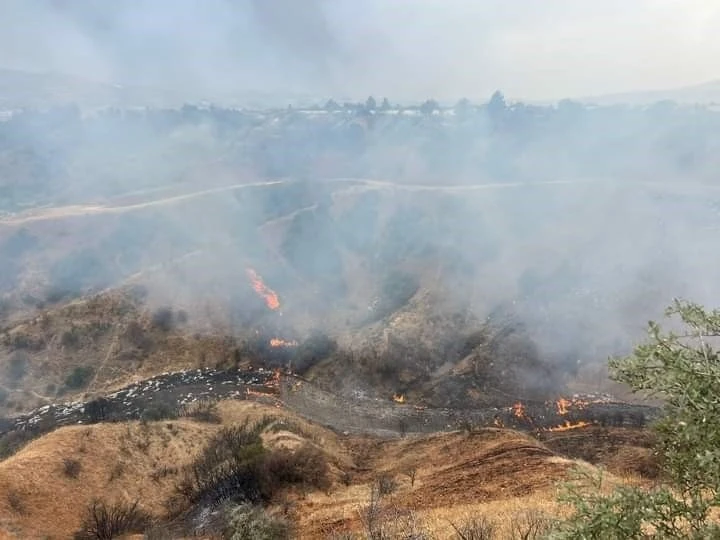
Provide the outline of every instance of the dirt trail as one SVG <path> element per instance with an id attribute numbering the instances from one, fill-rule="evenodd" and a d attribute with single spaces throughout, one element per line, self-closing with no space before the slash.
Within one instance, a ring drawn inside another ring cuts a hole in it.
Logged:
<path id="1" fill-rule="evenodd" d="M 116 214 L 130 212 L 151 207 L 171 204 L 200 197 L 244 188 L 288 184 L 295 181 L 286 179 L 247 183 L 232 184 L 183 194 L 126 205 L 71 205 L 60 207 L 49 207 L 39 208 L 8 217 L 0 219 L 0 225 L 21 225 L 37 221 L 44 221 L 61 219 L 71 217 L 81 217 L 102 214 Z M 367 188 L 394 189 L 410 191 L 431 191 L 456 192 L 538 186 L 591 184 L 605 182 L 607 180 L 557 180 L 553 181 L 492 183 L 460 185 L 427 185 L 405 184 L 382 180 L 347 178 L 337 178 L 317 181 L 317 182 L 359 184 Z"/>
<path id="2" fill-rule="evenodd" d="M 390 189 L 410 191 L 437 191 L 446 193 L 544 186 L 562 186 L 600 184 L 615 184 L 626 187 L 631 186 L 667 190 L 686 193 L 704 193 L 709 189 L 719 189 L 719 187 L 700 183 L 631 181 L 615 181 L 608 179 L 586 179 L 504 182 L 494 182 L 458 185 L 439 185 L 407 184 L 390 181 L 359 178 L 334 178 L 317 180 L 323 183 L 341 183 L 354 184 L 366 189 Z M 290 178 L 257 182 L 232 184 L 126 205 L 71 205 L 60 207 L 42 207 L 0 219 L 0 225 L 21 225 L 36 221 L 45 221 L 73 217 L 78 217 L 102 214 L 115 214 L 144 209 L 151 207 L 171 204 L 200 197 L 244 188 L 288 184 L 296 182 Z M 145 191 L 146 194 L 162 191 L 161 187 Z M 143 194 L 141 190 L 134 194 Z"/>
<path id="3" fill-rule="evenodd" d="M 36 221 L 43 221 L 59 219 L 69 217 L 77 217 L 101 214 L 123 213 L 143 209 L 150 207 L 170 204 L 186 200 L 237 189 L 287 183 L 281 180 L 250 183 L 235 184 L 213 188 L 203 190 L 129 205 L 119 206 L 95 205 L 76 205 L 39 209 L 0 220 L 0 225 L 20 225 Z"/>

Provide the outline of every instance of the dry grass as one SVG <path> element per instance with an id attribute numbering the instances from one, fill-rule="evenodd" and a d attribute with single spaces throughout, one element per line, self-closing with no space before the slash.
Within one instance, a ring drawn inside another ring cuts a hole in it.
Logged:
<path id="1" fill-rule="evenodd" d="M 361 511 L 368 503 L 372 483 L 381 474 L 393 475 L 399 484 L 397 490 L 385 498 L 386 504 L 394 510 L 411 511 L 421 524 L 439 538 L 453 538 L 452 523 L 460 523 L 472 517 L 486 516 L 497 522 L 498 532 L 504 534 L 519 511 L 536 510 L 551 516 L 560 516 L 566 511 L 556 501 L 558 484 L 567 477 L 567 473 L 576 466 L 594 468 L 588 464 L 558 457 L 527 435 L 507 430 L 488 429 L 473 434 L 451 433 L 389 441 L 359 440 L 347 441 L 355 460 L 356 468 L 349 487 L 338 481 L 330 494 L 314 493 L 298 502 L 299 531 L 302 538 L 323 537 L 339 531 L 358 531 L 362 528 Z M 609 476 L 608 485 L 626 480 Z M 408 473 L 411 469 L 415 471 L 414 483 Z"/>
<path id="2" fill-rule="evenodd" d="M 67 400 L 112 391 L 164 372 L 220 365 L 229 365 L 233 357 L 233 343 L 222 336 L 194 334 L 182 331 L 163 331 L 152 324 L 152 311 L 142 306 L 127 293 L 119 290 L 75 301 L 61 307 L 45 311 L 40 315 L 12 326 L 0 346 L 0 373 L 4 373 L 13 354 L 19 351 L 27 357 L 27 372 L 9 392 L 5 405 L 16 411 L 27 410 L 56 400 L 68 374 L 75 368 L 86 366 L 88 358 L 98 359 L 93 365 L 93 373 L 87 386 L 79 389 L 67 389 L 61 400 Z M 17 343 L 31 345 L 18 349 Z"/>
<path id="3" fill-rule="evenodd" d="M 178 480 L 178 471 L 202 449 L 211 435 L 225 425 L 258 420 L 269 415 L 285 419 L 292 430 L 278 429 L 264 434 L 266 445 L 292 447 L 307 441 L 327 452 L 336 476 L 340 467 L 345 467 L 350 459 L 337 439 L 331 432 L 304 422 L 288 412 L 254 403 L 237 401 L 219 402 L 222 424 L 205 424 L 185 420 L 152 422 L 145 424 L 138 422 L 65 427 L 33 441 L 15 455 L 0 463 L 0 516 L 0 538 L 29 538 L 45 536 L 68 537 L 79 527 L 84 510 L 94 497 L 129 502 L 139 500 L 142 509 L 155 516 L 161 516 Z M 81 466 L 76 478 L 66 475 L 65 460 L 77 460 Z"/>
<path id="4" fill-rule="evenodd" d="M 79 527 L 82 512 L 95 496 L 130 501 L 137 499 L 141 500 L 144 509 L 157 516 L 163 512 L 162 502 L 171 494 L 175 478 L 171 475 L 162 477 L 152 474 L 168 464 L 180 466 L 188 462 L 193 454 L 200 449 L 213 428 L 209 426 L 187 422 L 161 422 L 145 425 L 134 422 L 126 424 L 102 424 L 86 427 L 76 426 L 63 428 L 32 442 L 17 454 L 0 463 L 0 493 L 16 493 L 25 510 L 21 515 L 11 509 L 8 499 L 0 496 L 0 515 L 9 517 L 14 528 L 22 532 L 19 537 L 31 537 L 31 534 L 68 536 Z M 64 460 L 77 460 L 81 466 L 76 479 L 64 473 Z"/>
<path id="5" fill-rule="evenodd" d="M 143 510 L 160 517 L 177 481 L 179 469 L 201 450 L 210 436 L 222 427 L 272 416 L 278 420 L 262 434 L 266 446 L 296 448 L 308 442 L 324 452 L 330 464 L 333 484 L 328 494 L 318 491 L 288 493 L 285 502 L 297 523 L 300 538 L 325 537 L 333 532 L 362 529 L 361 511 L 368 503 L 371 487 L 381 474 L 395 479 L 398 488 L 382 499 L 392 513 L 410 511 L 414 519 L 438 538 L 451 538 L 454 525 L 483 515 L 495 522 L 498 532 L 504 535 L 520 511 L 534 510 L 556 517 L 567 511 L 556 502 L 558 482 L 566 478 L 568 471 L 577 466 L 593 469 L 588 464 L 559 457 L 527 434 L 491 428 L 471 433 L 450 433 L 391 440 L 341 436 L 306 421 L 288 410 L 246 401 L 221 401 L 218 405 L 221 424 L 202 424 L 186 420 L 66 427 L 34 441 L 12 457 L 0 463 L 0 493 L 13 495 L 0 497 L 0 537 L 29 538 L 45 535 L 66 537 L 78 528 L 84 510 L 94 497 L 129 502 L 139 500 Z M 65 475 L 63 465 L 65 459 L 77 459 L 81 466 L 77 479 Z M 636 481 L 634 477 L 621 478 L 609 475 L 605 487 Z"/>

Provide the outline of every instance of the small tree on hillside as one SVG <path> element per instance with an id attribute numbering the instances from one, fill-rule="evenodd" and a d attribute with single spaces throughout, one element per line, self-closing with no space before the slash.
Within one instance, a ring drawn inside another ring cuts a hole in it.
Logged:
<path id="1" fill-rule="evenodd" d="M 679 333 L 663 331 L 657 323 L 649 322 L 649 340 L 637 347 L 630 357 L 610 360 L 612 379 L 628 384 L 633 390 L 662 398 L 665 403 L 663 418 L 653 426 L 658 436 L 658 450 L 665 482 L 650 491 L 635 487 L 622 487 L 606 497 L 570 486 L 565 498 L 575 506 L 575 514 L 551 537 L 564 539 L 689 538 L 720 538 L 720 525 L 708 517 L 720 507 L 720 367 L 718 353 L 713 347 L 720 337 L 720 309 L 709 312 L 696 304 L 676 300 L 666 313 L 668 317 L 678 317 L 684 329 Z"/>

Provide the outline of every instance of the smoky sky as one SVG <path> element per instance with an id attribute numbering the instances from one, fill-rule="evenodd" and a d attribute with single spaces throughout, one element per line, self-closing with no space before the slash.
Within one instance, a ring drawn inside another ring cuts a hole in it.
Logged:
<path id="1" fill-rule="evenodd" d="M 678 87 L 716 79 L 719 75 L 715 60 L 720 52 L 720 5 L 714 0 L 548 0 L 541 2 L 484 0 L 123 0 L 0 0 L 0 67 L 67 73 L 97 80 L 199 90 L 208 94 L 249 91 L 343 96 L 388 95 L 396 99 L 486 97 L 498 87 L 514 98 L 537 99 Z"/>

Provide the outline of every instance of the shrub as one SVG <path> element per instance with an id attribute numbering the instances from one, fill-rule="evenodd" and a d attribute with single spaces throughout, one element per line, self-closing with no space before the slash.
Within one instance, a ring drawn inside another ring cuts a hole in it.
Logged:
<path id="1" fill-rule="evenodd" d="M 268 451 L 263 446 L 260 434 L 273 419 L 265 419 L 253 426 L 246 422 L 242 425 L 224 428 L 213 437 L 201 453 L 186 470 L 185 477 L 178 486 L 178 490 L 188 503 L 213 505 L 225 501 L 247 502 L 255 504 L 269 500 L 279 490 L 288 485 L 300 485 L 324 489 L 330 486 L 328 466 L 324 456 L 310 444 L 294 451 L 283 449 Z"/>
<path id="2" fill-rule="evenodd" d="M 174 323 L 174 314 L 171 308 L 163 307 L 158 309 L 153 313 L 152 317 L 152 321 L 153 325 L 161 330 L 166 332 L 172 330 Z"/>
<path id="3" fill-rule="evenodd" d="M 511 518 L 510 536 L 511 540 L 539 540 L 546 537 L 552 528 L 553 520 L 541 511 L 535 510 L 527 510 L 516 514 Z"/>
<path id="4" fill-rule="evenodd" d="M 417 473 L 417 469 L 415 466 L 411 466 L 406 469 L 404 473 L 408 478 L 410 480 L 411 486 L 412 487 L 414 487 L 414 485 Z"/>
<path id="5" fill-rule="evenodd" d="M 210 423 L 221 423 L 221 419 L 216 401 L 208 399 L 201 399 L 183 406 L 180 409 L 179 416 L 184 417 L 192 418 L 198 421 Z"/>
<path id="6" fill-rule="evenodd" d="M 87 366 L 78 366 L 72 370 L 65 380 L 65 385 L 71 389 L 79 389 L 85 387 L 89 382 L 94 372 L 94 368 Z"/>
<path id="7" fill-rule="evenodd" d="M 77 346 L 80 340 L 79 332 L 77 328 L 74 327 L 69 330 L 64 331 L 60 338 L 61 345 L 68 348 Z"/>
<path id="8" fill-rule="evenodd" d="M 136 321 L 130 321 L 127 326 L 124 333 L 124 336 L 133 346 L 142 351 L 147 351 L 151 349 L 153 344 L 152 340 L 140 323 Z"/>
<path id="9" fill-rule="evenodd" d="M 17 331 L 10 334 L 5 334 L 4 341 L 7 346 L 12 349 L 21 349 L 35 351 L 41 350 L 45 345 L 45 340 L 41 337 L 34 337 L 22 332 Z"/>
<path id="10" fill-rule="evenodd" d="M 190 503 L 207 502 L 213 504 L 224 500 L 237 498 L 252 502 L 260 502 L 261 494 L 258 470 L 264 451 L 260 434 L 264 426 L 260 424 L 252 426 L 246 422 L 239 426 L 224 428 L 211 439 L 205 448 L 189 467 L 185 478 L 177 488 Z"/>
<path id="11" fill-rule="evenodd" d="M 25 505 L 21 497 L 17 491 L 11 489 L 7 492 L 6 496 L 8 505 L 13 512 L 20 515 L 24 515 L 26 511 Z"/>
<path id="12" fill-rule="evenodd" d="M 246 504 L 227 508 L 225 518 L 226 523 L 223 529 L 223 538 L 230 540 L 282 540 L 290 537 L 290 527 L 285 520 L 269 516 L 262 508 Z"/>
<path id="13" fill-rule="evenodd" d="M 365 537 L 372 540 L 388 540 L 398 538 L 404 538 L 416 540 L 430 540 L 430 536 L 415 512 L 409 509 L 397 506 L 383 498 L 379 491 L 377 483 L 372 486 L 368 504 L 360 510 L 360 518 L 366 533 Z"/>
<path id="14" fill-rule="evenodd" d="M 76 540 L 111 540 L 125 535 L 141 533 L 146 529 L 151 522 L 151 517 L 138 507 L 137 501 L 131 505 L 122 503 L 110 504 L 95 500 L 88 508 L 80 529 L 74 536 Z"/>
<path id="15" fill-rule="evenodd" d="M 279 486 L 293 484 L 325 490 L 329 489 L 331 484 L 327 460 L 322 452 L 310 444 L 306 444 L 294 450 L 282 448 L 269 452 L 265 459 L 265 468 L 266 476 L 265 481 L 272 484 L 266 487 L 266 491 L 273 492 L 275 486 Z"/>
<path id="16" fill-rule="evenodd" d="M 717 382 L 720 378 L 720 364 L 717 351 L 712 348 L 713 339 L 720 335 L 720 310 L 707 311 L 697 304 L 676 300 L 666 313 L 668 317 L 677 316 L 684 327 L 680 333 L 664 332 L 656 322 L 649 323 L 649 340 L 635 348 L 630 356 L 610 360 L 611 377 L 616 381 L 627 384 L 635 391 L 663 397 L 665 405 L 663 418 L 654 425 L 664 482 L 649 490 L 625 486 L 618 488 L 608 495 L 599 494 L 603 476 L 582 476 L 566 486 L 562 499 L 574 506 L 574 514 L 554 532 L 554 538 L 647 538 L 647 529 L 653 529 L 656 538 L 720 538 L 720 527 L 711 516 L 720 508 L 720 404 L 717 398 Z"/>
<path id="17" fill-rule="evenodd" d="M 11 382 L 17 382 L 24 378 L 27 373 L 29 361 L 29 357 L 28 354 L 22 351 L 16 351 L 11 356 L 6 369 L 7 375 Z"/>
<path id="18" fill-rule="evenodd" d="M 178 412 L 176 408 L 167 403 L 159 402 L 160 403 L 155 403 L 148 406 L 142 411 L 140 418 L 143 422 L 165 420 L 178 418 Z"/>
<path id="19" fill-rule="evenodd" d="M 118 407 L 108 399 L 103 397 L 99 397 L 86 403 L 84 408 L 84 412 L 88 421 L 94 423 L 106 421 L 112 419 L 113 413 L 117 412 Z"/>
<path id="20" fill-rule="evenodd" d="M 396 490 L 398 486 L 398 482 L 392 475 L 388 474 L 382 474 L 377 478 L 376 483 L 379 495 L 383 496 L 391 494 Z"/>
<path id="21" fill-rule="evenodd" d="M 81 471 L 82 466 L 80 461 L 75 459 L 65 458 L 63 461 L 63 473 L 69 478 L 73 479 L 77 479 Z"/>
<path id="22" fill-rule="evenodd" d="M 492 540 L 495 536 L 495 525 L 485 517 L 481 516 L 467 520 L 459 526 L 451 523 L 456 535 L 459 540 Z"/>

